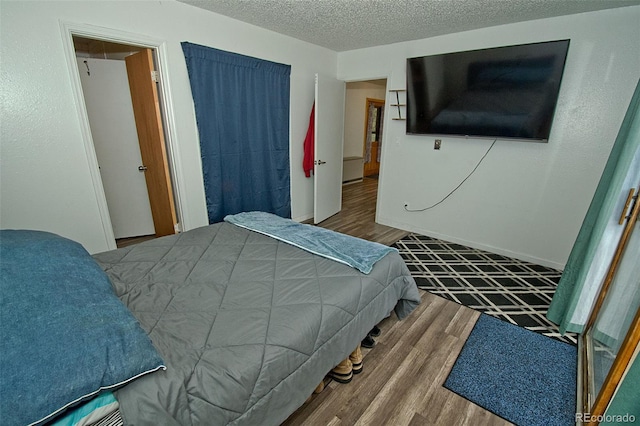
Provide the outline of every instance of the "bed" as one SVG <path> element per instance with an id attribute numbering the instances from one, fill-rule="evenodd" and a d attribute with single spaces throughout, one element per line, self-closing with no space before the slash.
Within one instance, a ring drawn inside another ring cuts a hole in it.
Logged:
<path id="1" fill-rule="evenodd" d="M 42 423 L 107 390 L 113 390 L 124 424 L 143 425 L 253 424 L 278 425 L 301 406 L 327 373 L 350 354 L 373 326 L 394 311 L 400 320 L 405 317 L 420 303 L 418 290 L 403 261 L 395 250 L 377 244 L 362 254 L 377 253 L 366 274 L 367 264 L 333 252 L 337 246 L 352 252 L 351 243 L 369 243 L 315 227 L 286 221 L 280 236 L 263 230 L 252 230 L 240 223 L 223 222 L 93 256 L 89 270 L 102 269 L 111 285 L 112 296 L 122 302 L 125 316 L 132 316 L 143 332 L 135 335 L 143 343 L 119 344 L 116 349 L 144 346 L 148 362 L 132 373 L 132 378 L 94 386 L 98 391 L 84 393 L 48 416 L 35 415 L 20 420 L 19 424 Z M 16 410 L 16 399 L 5 390 L 0 390 L 2 416 Z M 301 248 L 298 242 L 283 242 L 296 228 L 313 248 Z M 0 233 L 4 256 L 8 251 L 5 242 L 19 236 Z M 3 293 L 9 275 L 2 262 Z M 38 253 L 31 248 L 22 252 Z M 3 296 L 3 319 L 6 304 Z"/>

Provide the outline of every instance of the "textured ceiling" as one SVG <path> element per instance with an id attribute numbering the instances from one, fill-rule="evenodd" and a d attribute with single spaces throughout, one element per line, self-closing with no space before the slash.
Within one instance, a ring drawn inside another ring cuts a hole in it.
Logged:
<path id="1" fill-rule="evenodd" d="M 185 3 L 337 51 L 343 51 L 424 38 L 492 26 L 537 19 L 640 4 L 640 0 L 177 0 Z"/>

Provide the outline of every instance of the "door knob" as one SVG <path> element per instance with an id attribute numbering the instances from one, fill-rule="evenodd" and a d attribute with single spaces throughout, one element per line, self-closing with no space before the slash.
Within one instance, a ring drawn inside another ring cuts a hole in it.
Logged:
<path id="1" fill-rule="evenodd" d="M 142 165 L 138 167 L 138 170 L 141 172 L 145 172 L 147 170 L 147 166 Z"/>
<path id="2" fill-rule="evenodd" d="M 326 164 L 326 161 L 318 160 L 317 161 L 316 159 L 315 164 L 318 165 Z"/>

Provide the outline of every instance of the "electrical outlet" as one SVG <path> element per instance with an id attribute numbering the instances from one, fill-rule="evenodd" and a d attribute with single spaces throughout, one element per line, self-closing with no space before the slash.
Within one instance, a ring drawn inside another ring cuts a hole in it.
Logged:
<path id="1" fill-rule="evenodd" d="M 441 147 L 441 141 L 442 143 L 441 139 L 435 139 L 434 146 L 434 150 L 439 150 Z"/>

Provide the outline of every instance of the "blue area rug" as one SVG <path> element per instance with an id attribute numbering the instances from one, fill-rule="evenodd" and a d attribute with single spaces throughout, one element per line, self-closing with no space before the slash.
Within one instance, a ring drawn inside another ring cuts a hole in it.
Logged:
<path id="1" fill-rule="evenodd" d="M 562 426 L 575 424 L 577 347 L 508 323 L 482 313 L 443 386 L 448 389 L 507 420 L 521 426 L 527 425 Z"/>

